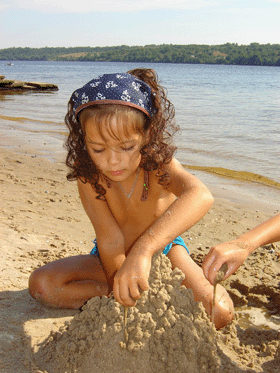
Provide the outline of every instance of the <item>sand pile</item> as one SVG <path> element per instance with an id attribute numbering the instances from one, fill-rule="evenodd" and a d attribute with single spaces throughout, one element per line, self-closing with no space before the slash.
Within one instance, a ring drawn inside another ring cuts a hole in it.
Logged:
<path id="1" fill-rule="evenodd" d="M 113 372 L 132 373 L 175 372 L 209 373 L 218 371 L 220 366 L 216 343 L 212 335 L 212 327 L 201 304 L 194 302 L 192 291 L 180 285 L 184 275 L 179 269 L 172 271 L 170 262 L 163 254 L 156 254 L 154 258 L 150 278 L 150 289 L 144 293 L 135 307 L 128 309 L 126 329 L 124 326 L 124 307 L 115 301 L 113 297 L 92 298 L 74 318 L 58 332 L 50 336 L 37 353 L 37 357 L 40 362 L 45 361 L 44 369 L 50 373 L 74 372 L 81 373 L 96 373 Z M 127 333 L 127 340 L 124 331 L 125 328 Z"/>

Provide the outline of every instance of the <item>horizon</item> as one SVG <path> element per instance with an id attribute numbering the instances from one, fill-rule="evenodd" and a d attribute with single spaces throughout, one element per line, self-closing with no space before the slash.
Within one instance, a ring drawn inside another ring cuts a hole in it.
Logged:
<path id="1" fill-rule="evenodd" d="M 252 42 L 248 44 L 242 44 L 231 42 L 233 43 L 225 42 L 227 43 L 215 44 L 184 44 L 168 43 L 156 44 L 134 45 L 128 45 L 124 44 L 120 45 L 113 45 L 111 46 L 107 45 L 101 46 L 95 45 L 97 46 L 76 45 L 66 47 L 62 46 L 55 46 L 33 47 L 28 46 L 20 47 L 12 47 L 0 48 L 0 50 L 7 49 L 22 49 L 27 48 L 31 49 L 58 48 L 63 48 L 67 49 L 76 48 L 114 48 L 123 46 L 126 47 L 147 47 L 152 46 L 173 45 L 181 46 L 188 45 L 209 46 L 222 46 L 228 44 L 235 44 L 238 46 L 249 46 L 253 44 L 266 45 L 279 45 L 280 47 L 280 42 L 278 43 L 264 43 Z"/>
<path id="2" fill-rule="evenodd" d="M 0 0 L 0 28 L 1 34 L 0 49 L 15 48 L 54 48 L 58 46 L 68 48 L 75 46 L 112 47 L 124 45 L 129 46 L 162 45 L 222 45 L 228 43 L 242 45 L 249 45 L 253 43 L 264 44 L 280 44 L 280 0 L 172 0 L 121 0 L 117 2 L 113 0 L 85 0 L 81 3 L 74 0 Z"/>

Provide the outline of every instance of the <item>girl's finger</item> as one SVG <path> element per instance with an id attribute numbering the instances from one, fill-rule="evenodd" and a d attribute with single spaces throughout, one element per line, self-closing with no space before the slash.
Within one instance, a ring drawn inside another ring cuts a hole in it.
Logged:
<path id="1" fill-rule="evenodd" d="M 140 289 L 137 283 L 138 282 L 134 282 L 134 283 L 130 285 L 129 289 L 130 295 L 132 299 L 136 300 L 141 298 L 141 294 Z"/>
<path id="2" fill-rule="evenodd" d="M 206 257 L 205 258 L 203 262 L 202 267 L 205 276 L 209 281 L 209 276 L 211 267 L 213 266 L 213 262 L 215 261 L 215 257 L 210 251 Z"/>
<path id="3" fill-rule="evenodd" d="M 132 307 L 135 305 L 136 301 L 137 300 L 133 299 L 130 293 L 130 288 L 129 288 L 127 283 L 124 285 L 119 287 L 119 303 L 127 307 Z"/>
<path id="4" fill-rule="evenodd" d="M 113 294 L 115 299 L 120 303 L 121 303 L 120 300 L 119 290 L 119 286 L 117 282 L 116 284 L 116 281 L 114 281 L 113 288 Z"/>
<path id="5" fill-rule="evenodd" d="M 148 290 L 149 288 L 149 284 L 148 279 L 139 278 L 141 279 L 138 281 L 138 285 L 142 291 Z"/>
<path id="6" fill-rule="evenodd" d="M 207 278 L 212 285 L 214 285 L 215 279 L 218 272 L 222 266 L 222 264 L 224 263 L 217 260 L 215 261 L 214 261 L 209 269 L 208 275 Z"/>

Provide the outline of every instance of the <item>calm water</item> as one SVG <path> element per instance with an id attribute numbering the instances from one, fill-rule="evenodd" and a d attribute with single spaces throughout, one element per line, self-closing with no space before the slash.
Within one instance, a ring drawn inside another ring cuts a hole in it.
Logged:
<path id="1" fill-rule="evenodd" d="M 175 138 L 178 148 L 177 157 L 183 164 L 210 167 L 221 167 L 229 170 L 253 172 L 280 184 L 280 139 L 279 120 L 280 98 L 280 67 L 223 66 L 212 65 L 156 64 L 141 64 L 141 66 L 155 68 L 162 83 L 168 90 L 168 94 L 176 109 L 177 122 L 181 128 L 181 133 Z M 3 138 L 2 145 L 7 146 L 14 144 L 15 139 L 27 142 L 39 152 L 47 149 L 45 155 L 60 153 L 64 129 L 63 120 L 71 93 L 97 75 L 112 72 L 122 72 L 140 66 L 134 63 L 58 62 L 37 62 L 15 61 L 13 66 L 6 66 L 6 62 L 0 60 L 0 75 L 5 75 L 7 79 L 12 79 L 47 82 L 57 84 L 60 90 L 56 92 L 0 95 L 0 116 Z M 272 194 L 278 192 L 273 188 L 269 188 Z M 222 184 L 226 181 L 218 181 Z"/>

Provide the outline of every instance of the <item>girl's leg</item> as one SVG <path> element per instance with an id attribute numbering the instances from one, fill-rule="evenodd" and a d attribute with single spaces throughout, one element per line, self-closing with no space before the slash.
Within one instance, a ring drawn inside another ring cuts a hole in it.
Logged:
<path id="1" fill-rule="evenodd" d="M 213 293 L 213 287 L 205 277 L 202 270 L 192 259 L 184 247 L 178 245 L 174 245 L 167 255 L 172 264 L 172 268 L 178 267 L 185 274 L 185 278 L 182 283 L 187 288 L 191 288 L 193 291 L 195 301 L 201 301 L 208 315 L 211 316 L 212 311 Z M 215 305 L 214 322 L 217 329 L 224 327 L 232 321 L 234 314 L 234 306 L 232 301 L 225 289 L 221 285 L 217 285 Z"/>
<path id="2" fill-rule="evenodd" d="M 61 259 L 47 264 L 35 270 L 31 275 L 29 281 L 29 292 L 33 298 L 47 306 L 55 308 L 63 308 L 78 309 L 89 299 L 96 296 L 108 295 L 109 289 L 107 282 L 106 277 L 98 257 L 93 255 L 81 255 Z"/>

